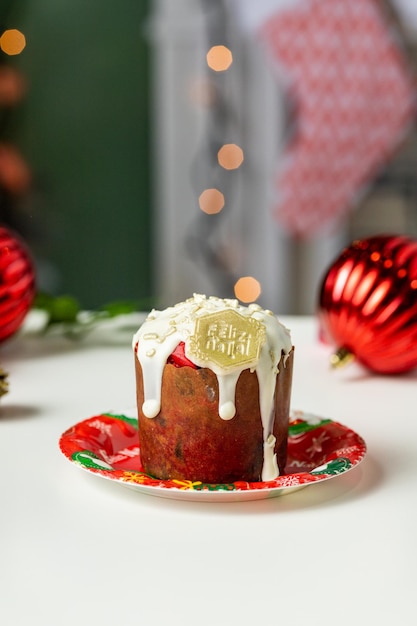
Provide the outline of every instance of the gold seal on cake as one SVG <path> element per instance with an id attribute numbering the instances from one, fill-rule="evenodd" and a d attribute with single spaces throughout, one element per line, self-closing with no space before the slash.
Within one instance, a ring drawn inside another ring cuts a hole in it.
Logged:
<path id="1" fill-rule="evenodd" d="M 250 366 L 258 361 L 261 349 L 266 337 L 264 324 L 252 317 L 244 316 L 234 310 L 226 310 L 203 315 L 197 318 L 194 333 L 190 338 L 188 349 L 188 356 L 197 364 L 203 366 L 217 366 L 225 370 L 243 366 Z"/>

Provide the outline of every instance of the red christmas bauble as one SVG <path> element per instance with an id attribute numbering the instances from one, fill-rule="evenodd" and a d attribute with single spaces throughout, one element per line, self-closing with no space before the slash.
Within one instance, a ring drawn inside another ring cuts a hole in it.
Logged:
<path id="1" fill-rule="evenodd" d="M 372 371 L 385 374 L 396 374 L 405 372 L 417 367 L 417 240 L 405 236 L 381 235 L 357 241 L 343 251 L 326 273 L 319 292 L 318 315 L 322 338 L 337 348 L 335 360 L 351 355 Z"/>
<path id="2" fill-rule="evenodd" d="M 22 324 L 32 304 L 35 293 L 35 272 L 33 262 L 25 243 L 14 233 L 4 227 L 0 227 L 0 341 L 5 340 L 16 332 Z"/>

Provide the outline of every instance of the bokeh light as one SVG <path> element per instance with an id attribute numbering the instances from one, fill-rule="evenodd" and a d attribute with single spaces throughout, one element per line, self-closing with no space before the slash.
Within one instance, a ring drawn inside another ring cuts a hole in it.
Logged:
<path id="1" fill-rule="evenodd" d="M 223 209 L 225 202 L 224 196 L 217 188 L 209 188 L 204 190 L 199 197 L 199 205 L 201 210 L 207 214 L 211 214 L 210 215 L 219 213 Z"/>
<path id="2" fill-rule="evenodd" d="M 223 168 L 227 170 L 231 170 L 239 168 L 242 163 L 244 159 L 244 154 L 242 149 L 238 145 L 234 144 L 224 144 L 218 152 L 218 162 Z"/>
<path id="3" fill-rule="evenodd" d="M 206 56 L 207 63 L 210 68 L 215 71 L 218 72 L 227 70 L 233 62 L 233 57 L 231 52 L 226 46 L 222 45 L 217 45 L 212 47 L 209 51 Z"/>
<path id="4" fill-rule="evenodd" d="M 18 150 L 13 145 L 5 144 L 3 141 L 0 145 L 0 185 L 13 194 L 20 194 L 28 190 L 31 183 L 32 176 L 30 170 Z"/>
<path id="5" fill-rule="evenodd" d="M 17 55 L 22 52 L 26 45 L 26 40 L 24 35 L 19 30 L 15 29 L 11 29 L 4 31 L 0 39 L 0 47 L 3 52 L 9 55 Z"/>
<path id="6" fill-rule="evenodd" d="M 17 70 L 6 65 L 0 66 L 0 105 L 7 106 L 14 106 L 23 96 L 26 90 L 26 82 L 22 74 L 20 74 Z"/>
<path id="7" fill-rule="evenodd" d="M 258 280 L 251 276 L 242 277 L 235 283 L 234 290 L 236 298 L 242 302 L 246 303 L 255 302 L 259 297 L 261 293 L 261 286 Z"/>

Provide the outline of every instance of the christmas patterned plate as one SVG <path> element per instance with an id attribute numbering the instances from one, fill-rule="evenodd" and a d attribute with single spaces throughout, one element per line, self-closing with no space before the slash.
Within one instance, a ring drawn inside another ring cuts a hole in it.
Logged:
<path id="1" fill-rule="evenodd" d="M 288 461 L 285 474 L 272 481 L 251 483 L 241 482 L 214 485 L 182 480 L 158 480 L 144 473 L 141 463 L 139 443 L 135 411 L 124 411 L 119 413 L 110 412 L 98 414 L 75 425 L 62 434 L 59 443 L 62 453 L 72 462 L 95 475 L 117 482 L 146 494 L 175 499 L 201 501 L 232 501 L 255 500 L 285 495 L 309 485 L 336 477 L 356 467 L 366 454 L 366 444 L 359 435 L 337 422 L 299 411 L 292 412 L 289 430 L 288 449 Z"/>

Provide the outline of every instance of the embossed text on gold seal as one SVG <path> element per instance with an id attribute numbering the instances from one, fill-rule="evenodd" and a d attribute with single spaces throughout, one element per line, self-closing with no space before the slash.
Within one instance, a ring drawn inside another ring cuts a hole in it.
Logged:
<path id="1" fill-rule="evenodd" d="M 260 351 L 265 340 L 265 327 L 261 322 L 251 317 L 244 316 L 234 310 L 227 310 L 207 314 L 197 318 L 194 334 L 190 338 L 188 350 L 189 357 L 198 364 L 203 366 L 216 365 L 222 369 L 226 369 L 255 364 L 259 358 Z"/>

